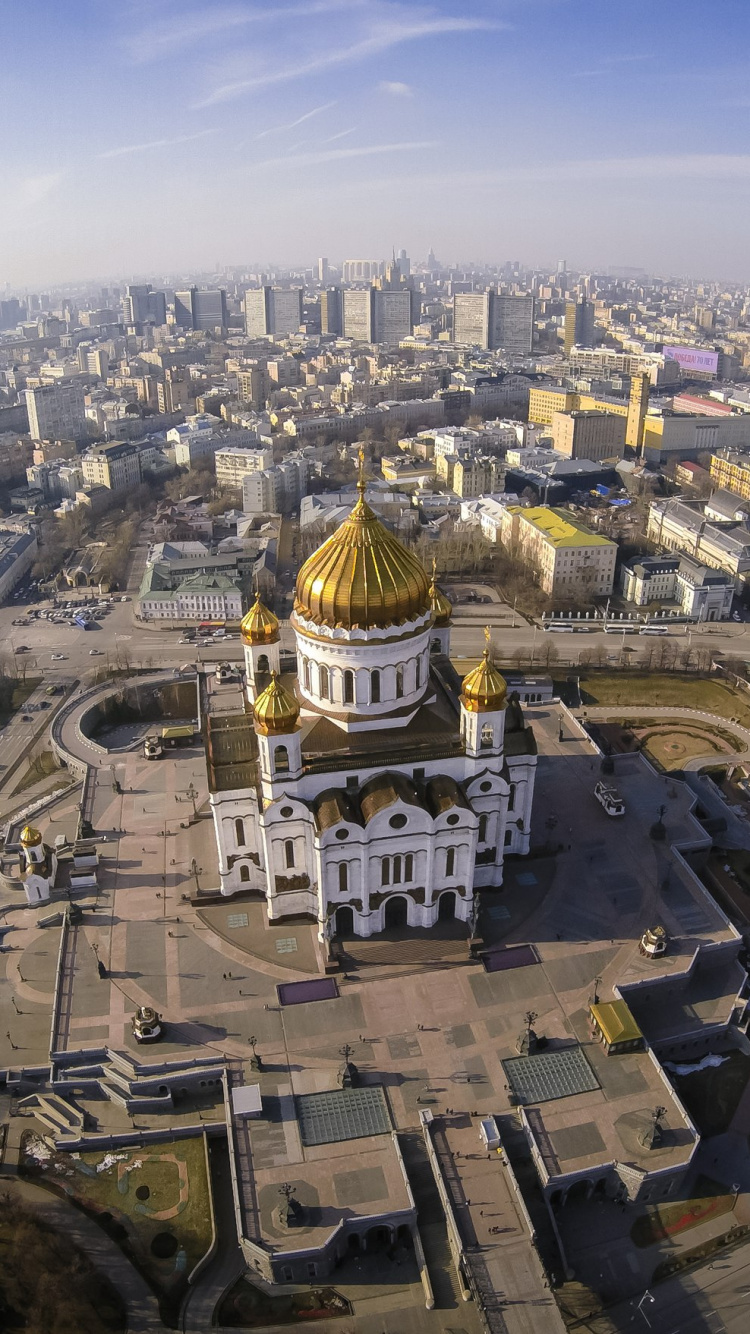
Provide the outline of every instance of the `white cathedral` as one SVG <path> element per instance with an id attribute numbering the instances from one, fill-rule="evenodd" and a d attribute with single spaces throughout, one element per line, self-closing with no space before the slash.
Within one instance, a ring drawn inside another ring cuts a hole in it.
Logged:
<path id="1" fill-rule="evenodd" d="M 223 895 L 252 890 L 265 894 L 269 921 L 302 914 L 316 918 L 320 935 L 369 936 L 391 927 L 430 927 L 440 919 L 472 920 L 474 889 L 502 885 L 504 855 L 528 853 L 537 746 L 515 695 L 508 701 L 505 681 L 492 662 L 489 643 L 479 665 L 459 684 L 449 659 L 451 606 L 417 559 L 379 520 L 366 502 L 361 478 L 358 499 L 349 517 L 300 568 L 291 622 L 296 640 L 296 673 L 281 674 L 279 621 L 257 598 L 242 623 L 246 670 L 245 713 L 207 718 L 207 765 Z"/>

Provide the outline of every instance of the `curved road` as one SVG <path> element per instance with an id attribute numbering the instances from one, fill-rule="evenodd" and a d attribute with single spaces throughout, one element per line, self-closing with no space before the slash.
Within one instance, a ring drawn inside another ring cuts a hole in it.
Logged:
<path id="1" fill-rule="evenodd" d="M 590 706 L 571 710 L 579 721 L 591 721 L 648 720 L 659 722 L 672 718 L 682 721 L 700 722 L 730 732 L 740 743 L 741 749 L 727 757 L 732 763 L 750 760 L 750 729 L 723 717 L 694 709 L 668 706 L 652 707 L 606 705 L 608 706 Z M 687 771 L 699 771 L 706 766 L 718 764 L 722 758 L 714 749 L 702 756 L 691 757 L 682 767 Z"/>

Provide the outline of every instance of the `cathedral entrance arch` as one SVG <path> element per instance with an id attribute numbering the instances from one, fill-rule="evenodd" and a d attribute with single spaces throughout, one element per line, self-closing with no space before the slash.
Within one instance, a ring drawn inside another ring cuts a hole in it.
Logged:
<path id="1" fill-rule="evenodd" d="M 388 899 L 385 906 L 385 920 L 384 924 L 386 929 L 405 927 L 408 923 L 408 901 L 404 896 L 396 895 Z"/>
<path id="2" fill-rule="evenodd" d="M 339 937 L 347 937 L 354 934 L 354 922 L 353 909 L 349 906 L 341 906 L 336 909 L 335 918 L 335 934 Z"/>
<path id="3" fill-rule="evenodd" d="M 445 891 L 440 896 L 438 906 L 438 921 L 444 921 L 454 920 L 456 913 L 456 896 L 454 891 Z"/>

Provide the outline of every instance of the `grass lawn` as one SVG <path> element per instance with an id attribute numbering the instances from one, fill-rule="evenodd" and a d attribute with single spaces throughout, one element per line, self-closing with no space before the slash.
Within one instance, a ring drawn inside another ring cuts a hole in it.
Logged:
<path id="1" fill-rule="evenodd" d="M 665 770 L 681 770 L 688 759 L 699 756 L 705 756 L 710 753 L 729 756 L 738 749 L 737 742 L 730 743 L 729 739 L 712 733 L 708 727 L 701 729 L 698 725 L 686 726 L 676 723 L 657 729 L 641 731 L 635 727 L 636 734 L 641 736 L 643 743 L 643 751 Z"/>
<path id="2" fill-rule="evenodd" d="M 14 789 L 14 794 L 22 792 L 55 772 L 60 772 L 61 768 L 52 751 L 44 750 L 31 761 Z M 63 777 L 61 781 L 61 786 L 67 786 L 67 780 Z"/>
<path id="3" fill-rule="evenodd" d="M 737 718 L 744 726 L 750 726 L 750 696 L 736 691 L 722 682 L 697 678 L 691 675 L 628 672 L 614 674 L 600 673 L 582 674 L 580 680 L 581 693 L 584 705 L 613 705 L 654 707 L 663 706 L 686 707 L 715 714 L 727 718 Z"/>
<path id="4" fill-rule="evenodd" d="M 701 1134 L 707 1136 L 723 1133 L 728 1128 L 750 1078 L 750 1057 L 734 1049 L 720 1066 L 708 1068 L 683 1076 L 670 1074 L 680 1098 Z"/>
<path id="5" fill-rule="evenodd" d="M 51 1150 L 34 1132 L 27 1132 L 22 1139 L 21 1169 L 38 1183 L 63 1192 L 103 1226 L 137 1266 L 162 1300 L 163 1318 L 179 1304 L 189 1273 L 210 1248 L 212 1237 L 212 1207 L 203 1137 L 187 1138 L 107 1152 L 84 1152 L 77 1156 Z"/>
<path id="6" fill-rule="evenodd" d="M 734 1203 L 734 1195 L 726 1192 L 726 1187 L 702 1176 L 695 1182 L 695 1193 L 692 1198 L 658 1205 L 648 1208 L 646 1213 L 635 1220 L 631 1229 L 631 1237 L 636 1247 L 643 1248 L 679 1235 L 686 1230 L 698 1226 L 713 1217 L 730 1212 Z"/>

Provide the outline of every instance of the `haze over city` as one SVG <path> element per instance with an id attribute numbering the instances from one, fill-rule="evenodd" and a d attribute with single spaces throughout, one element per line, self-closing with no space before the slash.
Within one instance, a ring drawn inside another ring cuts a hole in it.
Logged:
<path id="1" fill-rule="evenodd" d="M 750 17 L 745 0 L 664 0 L 620 6 L 585 0 L 439 0 L 430 5 L 371 0 L 313 0 L 281 5 L 128 0 L 112 6 L 89 0 L 31 0 L 23 5 L 3 0 L 1 80 L 5 126 L 0 156 L 0 283 L 34 286 L 81 279 L 202 271 L 235 264 L 301 264 L 310 254 L 387 253 L 393 242 L 420 256 L 432 248 L 447 263 L 493 262 L 513 255 L 530 267 L 548 265 L 562 255 L 583 269 L 628 265 L 663 274 L 742 280 L 750 277 L 746 225 L 750 171 L 746 54 Z"/>

